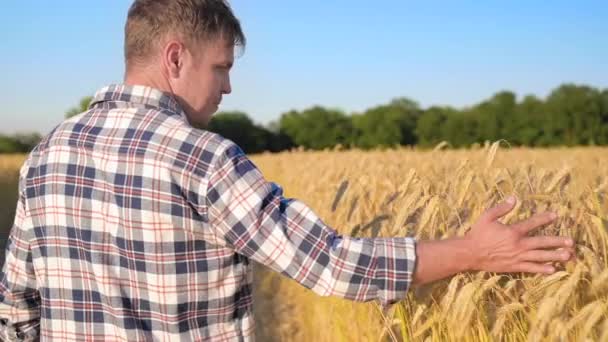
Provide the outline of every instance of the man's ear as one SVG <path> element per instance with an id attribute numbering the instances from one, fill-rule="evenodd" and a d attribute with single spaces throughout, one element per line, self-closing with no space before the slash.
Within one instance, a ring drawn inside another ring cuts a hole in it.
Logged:
<path id="1" fill-rule="evenodd" d="M 163 54 L 163 63 L 168 71 L 169 77 L 174 78 L 178 78 L 180 75 L 182 67 L 183 67 L 184 47 L 182 44 L 176 41 L 170 41 L 165 47 Z"/>

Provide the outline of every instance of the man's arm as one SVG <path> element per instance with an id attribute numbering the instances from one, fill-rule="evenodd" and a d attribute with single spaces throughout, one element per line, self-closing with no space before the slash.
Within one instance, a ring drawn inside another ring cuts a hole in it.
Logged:
<path id="1" fill-rule="evenodd" d="M 321 295 L 333 295 L 360 301 L 379 299 L 384 306 L 403 298 L 412 284 L 421 285 L 445 278 L 460 272 L 473 271 L 551 273 L 555 271 L 544 262 L 566 261 L 573 256 L 573 241 L 564 237 L 527 237 L 531 231 L 554 220 L 550 213 L 537 214 L 528 220 L 509 226 L 496 221 L 513 209 L 514 203 L 504 202 L 486 211 L 464 237 L 433 241 L 417 241 L 411 237 L 377 238 L 373 239 L 342 236 L 326 225 L 303 202 L 284 198 L 280 187 L 266 181 L 252 162 L 234 144 L 215 163 L 215 169 L 212 173 L 206 198 L 198 203 L 208 202 L 208 218 L 212 230 L 217 230 L 219 239 L 224 240 L 238 252 L 291 278 Z M 546 250 L 559 247 L 563 250 Z"/>
<path id="2" fill-rule="evenodd" d="M 20 178 L 19 195 L 14 224 L 10 232 L 5 250 L 6 256 L 0 275 L 0 341 L 33 341 L 38 339 L 40 322 L 40 298 L 37 286 L 30 246 L 30 239 L 26 231 L 32 227 L 26 212 L 24 185 L 24 176 L 23 171 Z M 22 170 L 28 168 L 24 166 Z"/>
<path id="3" fill-rule="evenodd" d="M 214 169 L 211 175 L 207 195 L 198 203 L 208 203 L 208 218 L 211 230 L 217 231 L 218 238 L 223 240 L 237 252 L 291 278 L 320 295 L 331 295 L 359 301 L 367 301 L 377 299 L 384 305 L 392 303 L 404 298 L 411 283 L 415 260 L 415 239 L 406 237 L 386 238 L 356 238 L 340 235 L 320 220 L 310 208 L 298 200 L 284 198 L 280 186 L 267 182 L 255 166 L 236 145 L 232 145 L 214 164 Z"/>

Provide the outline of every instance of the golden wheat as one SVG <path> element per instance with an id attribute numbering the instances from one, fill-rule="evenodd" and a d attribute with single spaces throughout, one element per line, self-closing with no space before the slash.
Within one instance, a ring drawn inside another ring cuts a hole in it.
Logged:
<path id="1" fill-rule="evenodd" d="M 260 154 L 252 157 L 268 179 L 284 186 L 286 197 L 295 197 L 305 202 L 331 226 L 343 234 L 370 237 L 413 236 L 419 239 L 438 239 L 465 234 L 484 210 L 511 194 L 519 196 L 518 204 L 502 221 L 510 224 L 546 210 L 559 212 L 559 220 L 534 234 L 572 236 L 577 242 L 576 259 L 549 276 L 522 274 L 464 273 L 424 286 L 414 286 L 404 300 L 384 312 L 376 302 L 358 303 L 331 297 L 320 297 L 292 281 L 256 265 L 255 282 L 255 315 L 259 340 L 302 341 L 524 341 L 608 340 L 608 148 L 568 148 L 536 149 L 514 148 L 487 143 L 469 150 L 447 150 L 444 143 L 429 151 L 406 148 L 380 151 L 328 150 L 312 152 L 300 150 L 275 154 Z M 12 181 L 25 156 L 0 157 L 0 172 Z"/>
<path id="2" fill-rule="evenodd" d="M 520 274 L 464 273 L 432 284 L 412 288 L 406 299 L 384 312 L 378 311 L 375 303 L 354 303 L 335 298 L 319 297 L 298 285 L 261 267 L 256 268 L 260 279 L 274 279 L 273 297 L 264 296 L 263 284 L 257 287 L 257 301 L 266 303 L 274 309 L 256 315 L 257 324 L 265 331 L 261 338 L 294 341 L 354 341 L 358 340 L 473 341 L 601 340 L 608 338 L 608 148 L 564 148 L 542 149 L 506 148 L 494 143 L 466 150 L 446 150 L 443 145 L 427 152 L 409 148 L 379 151 L 299 151 L 257 155 L 252 158 L 268 179 L 282 185 L 287 196 L 299 198 L 310 206 L 331 226 L 343 234 L 369 237 L 414 236 L 419 239 L 436 239 L 465 234 L 484 210 L 513 193 L 520 199 L 513 211 L 501 220 L 505 223 L 513 223 L 545 210 L 558 211 L 559 217 L 555 223 L 539 230 L 534 234 L 572 236 L 577 242 L 576 261 L 570 262 L 550 276 Z"/>
<path id="3" fill-rule="evenodd" d="M 9 155 L 4 155 L 0 156 L 0 177 L 5 177 L 9 174 L 17 172 L 21 166 L 26 156 L 19 154 L 13 154 Z"/>

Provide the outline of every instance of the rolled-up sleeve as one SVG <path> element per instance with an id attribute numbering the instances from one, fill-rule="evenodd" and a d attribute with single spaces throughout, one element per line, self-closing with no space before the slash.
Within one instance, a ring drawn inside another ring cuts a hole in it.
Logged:
<path id="1" fill-rule="evenodd" d="M 266 181 L 261 173 L 237 145 L 233 145 L 217 158 L 210 179 L 207 193 L 208 217 L 211 228 L 237 252 L 282 274 L 323 296 L 336 296 L 357 301 L 368 301 L 377 299 L 384 305 L 391 304 L 405 297 L 412 281 L 416 258 L 414 238 L 406 237 L 384 238 L 356 238 L 341 235 L 327 225 L 302 201 L 283 197 L 283 191 L 279 185 Z"/>

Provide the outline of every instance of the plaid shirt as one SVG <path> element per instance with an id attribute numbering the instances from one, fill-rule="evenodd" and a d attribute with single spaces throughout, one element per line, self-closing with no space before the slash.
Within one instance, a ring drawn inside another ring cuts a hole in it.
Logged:
<path id="1" fill-rule="evenodd" d="M 190 127 L 184 113 L 172 96 L 152 88 L 141 86 L 114 85 L 101 89 L 95 96 L 88 111 L 65 121 L 44 138 L 29 156 L 21 169 L 16 217 L 6 247 L 6 259 L 0 275 L 0 338 L 7 340 L 128 341 L 253 340 L 254 324 L 252 309 L 252 259 L 296 281 L 322 296 L 332 295 L 358 301 L 378 300 L 387 306 L 405 297 L 411 283 L 416 257 L 414 239 L 406 237 L 369 239 L 342 236 L 319 219 L 311 209 L 300 201 L 283 197 L 279 186 L 266 180 L 238 146 L 216 134 Z"/>

